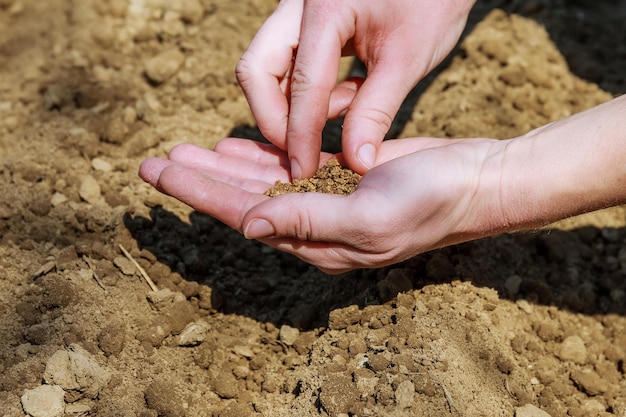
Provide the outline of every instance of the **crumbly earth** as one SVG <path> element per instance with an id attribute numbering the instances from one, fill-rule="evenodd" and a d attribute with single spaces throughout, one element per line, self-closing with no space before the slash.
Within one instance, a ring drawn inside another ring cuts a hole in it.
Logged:
<path id="1" fill-rule="evenodd" d="M 621 207 L 571 219 L 546 229 L 485 239 L 426 253 L 398 265 L 329 277 L 295 258 L 246 239 L 224 225 L 152 190 L 137 177 L 137 166 L 146 156 L 163 156 L 177 143 L 190 142 L 209 147 L 225 135 L 260 137 L 232 71 L 251 38 L 276 5 L 276 0 L 80 0 L 0 0 L 0 405 L 0 416 L 87 416 L 542 416 L 626 416 L 626 214 Z M 491 0 L 478 2 L 463 41 L 447 62 L 412 91 L 393 124 L 390 136 L 511 137 L 626 92 L 625 1 Z M 341 121 L 329 123 L 324 139 L 326 150 L 337 150 Z M 341 71 L 358 74 L 363 69 L 346 61 Z M 156 283 L 156 292 L 148 286 L 134 262 Z"/>
<path id="2" fill-rule="evenodd" d="M 334 194 L 349 195 L 355 190 L 361 178 L 361 176 L 348 168 L 342 167 L 336 158 L 331 158 L 321 167 L 316 171 L 313 177 L 305 179 L 295 179 L 289 183 L 284 183 L 278 180 L 275 183 L 265 194 L 272 197 L 287 193 L 310 192 L 317 192 Z"/>

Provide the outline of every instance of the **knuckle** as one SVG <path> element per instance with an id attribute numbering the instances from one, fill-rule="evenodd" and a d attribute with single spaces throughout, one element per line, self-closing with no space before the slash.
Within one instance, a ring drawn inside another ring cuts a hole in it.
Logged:
<path id="1" fill-rule="evenodd" d="M 371 122 L 378 130 L 385 135 L 390 128 L 394 119 L 394 116 L 388 112 L 386 110 L 374 107 L 369 107 L 367 108 L 363 108 L 356 110 L 353 114 L 349 115 L 354 119 L 359 119 L 359 123 L 362 123 L 363 120 Z"/>
<path id="2" fill-rule="evenodd" d="M 310 217 L 307 212 L 300 211 L 296 213 L 296 219 L 294 223 L 294 236 L 300 240 L 304 241 L 308 241 L 312 239 L 313 235 L 313 227 L 311 222 Z"/>
<path id="3" fill-rule="evenodd" d="M 252 78 L 252 71 L 253 65 L 251 62 L 250 52 L 246 51 L 242 56 L 236 65 L 235 69 L 235 73 L 237 81 L 242 87 L 248 84 Z"/>
<path id="4" fill-rule="evenodd" d="M 310 76 L 310 72 L 301 64 L 297 64 L 293 69 L 291 76 L 291 82 L 290 89 L 292 97 L 295 95 L 303 95 L 313 90 L 314 86 L 312 77 Z"/>
<path id="5" fill-rule="evenodd" d="M 177 160 L 180 157 L 185 154 L 191 149 L 192 145 L 184 143 L 180 144 L 176 144 L 169 152 L 168 155 L 169 159 L 173 160 Z"/>

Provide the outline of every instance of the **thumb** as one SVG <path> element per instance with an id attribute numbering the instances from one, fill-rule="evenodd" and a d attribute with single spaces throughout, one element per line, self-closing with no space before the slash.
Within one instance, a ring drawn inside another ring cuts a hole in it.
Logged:
<path id="1" fill-rule="evenodd" d="M 345 230 L 351 227 L 354 215 L 348 215 L 351 211 L 348 197 L 343 195 L 316 193 L 289 193 L 272 198 L 256 205 L 245 214 L 242 224 L 245 237 L 249 239 L 274 238 L 292 238 L 302 241 L 327 242 L 347 243 Z"/>
<path id="2" fill-rule="evenodd" d="M 345 117 L 343 125 L 342 148 L 344 156 L 348 166 L 362 175 L 375 165 L 378 149 L 389 129 L 402 103 L 413 86 L 402 73 L 400 69 L 390 71 L 389 65 L 379 64 L 369 74 L 358 90 Z"/>

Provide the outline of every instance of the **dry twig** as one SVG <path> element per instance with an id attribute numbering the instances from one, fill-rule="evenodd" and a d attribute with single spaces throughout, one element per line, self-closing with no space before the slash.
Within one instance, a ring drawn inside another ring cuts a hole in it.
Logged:
<path id="1" fill-rule="evenodd" d="M 120 244 L 119 245 L 119 246 L 125 256 L 132 262 L 153 291 L 158 291 L 158 289 L 155 284 L 146 272 L 136 261 L 124 247 Z"/>
<path id="2" fill-rule="evenodd" d="M 95 280 L 100 287 L 105 291 L 107 291 L 107 288 L 106 288 L 98 275 L 91 259 L 85 255 L 82 256 L 82 257 L 84 261 L 85 261 L 92 272 L 92 275 Z"/>

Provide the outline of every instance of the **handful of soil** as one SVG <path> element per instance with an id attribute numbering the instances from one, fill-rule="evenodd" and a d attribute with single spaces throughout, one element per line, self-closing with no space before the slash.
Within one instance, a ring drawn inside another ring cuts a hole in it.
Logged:
<path id="1" fill-rule="evenodd" d="M 309 179 L 295 179 L 289 183 L 284 183 L 278 180 L 275 182 L 274 186 L 265 192 L 265 195 L 272 197 L 287 193 L 292 193 L 297 192 L 301 193 L 308 192 L 314 192 L 349 195 L 356 189 L 356 187 L 362 176 L 349 169 L 341 166 L 336 158 L 331 158 L 324 166 L 318 169 L 313 177 Z"/>

